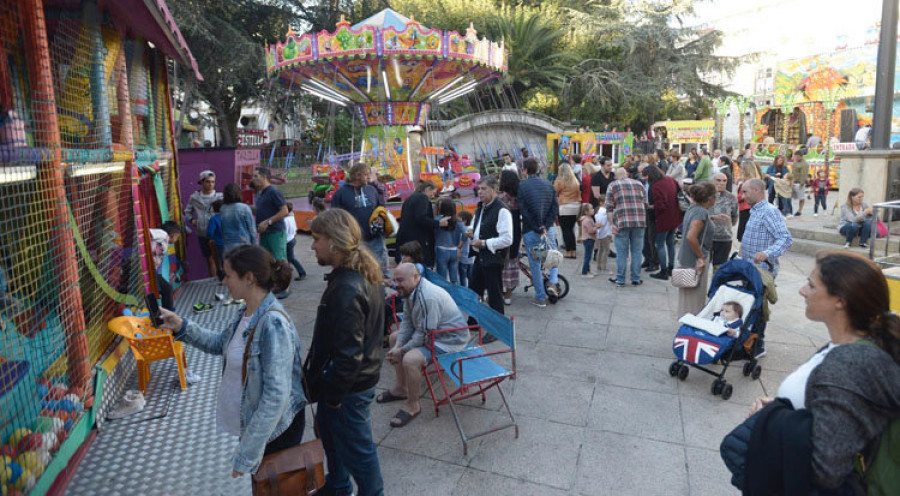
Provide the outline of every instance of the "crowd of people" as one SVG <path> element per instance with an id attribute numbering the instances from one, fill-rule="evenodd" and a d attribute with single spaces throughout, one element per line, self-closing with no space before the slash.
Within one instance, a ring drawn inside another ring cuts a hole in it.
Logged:
<path id="1" fill-rule="evenodd" d="M 215 175 L 206 170 L 200 177 L 201 190 L 191 197 L 187 223 L 208 236 L 200 238 L 233 298 L 245 301 L 244 310 L 224 333 L 214 333 L 173 312 L 171 301 L 164 300 L 163 320 L 179 339 L 224 359 L 216 413 L 217 427 L 239 438 L 233 461 L 234 477 L 254 472 L 264 456 L 301 443 L 306 405 L 317 402 L 316 421 L 327 457 L 328 475 L 324 494 L 353 494 L 352 478 L 360 495 L 383 494 L 383 482 L 372 433 L 370 403 L 402 403 L 389 425 L 400 429 L 418 417 L 423 365 L 437 354 L 458 351 L 470 343 L 470 323 L 447 292 L 424 277 L 430 268 L 453 284 L 468 286 L 501 316 L 519 282 L 519 251 L 523 248 L 532 274 L 542 274 L 541 249 L 556 248 L 558 231 L 564 258 L 576 258 L 578 242 L 583 246 L 581 274 L 585 279 L 604 273 L 615 287 L 642 286 L 642 272 L 665 281 L 678 269 L 693 269 L 700 282 L 679 289 L 678 314 L 697 313 L 705 304 L 710 274 L 734 255 L 753 263 L 773 286 L 781 256 L 792 245 L 782 196 L 777 207 L 771 203 L 775 179 L 794 179 L 787 201 L 799 200 L 796 216 L 802 211 L 807 169 L 800 154 L 789 171 L 778 160 L 765 175 L 752 160 L 702 149 L 629 157 L 616 169 L 610 157 L 570 157 L 550 182 L 535 158 L 507 162 L 498 176 L 487 175 L 478 180 L 476 212 L 459 211 L 451 198 L 438 198 L 436 185 L 424 180 L 403 203 L 396 235 L 398 263 L 388 281 L 385 237 L 392 228 L 383 193 L 367 164 L 355 164 L 327 210 L 320 202 L 311 225 L 313 251 L 319 265 L 331 267 L 315 320 L 312 344 L 304 359 L 294 324 L 277 299 L 288 291 L 294 265 L 301 279 L 306 273 L 294 256 L 296 228 L 288 205 L 265 169 L 256 169 L 252 184 L 257 193 L 255 211 L 241 202 L 239 187 L 229 183 L 220 199 L 214 191 Z M 813 412 L 811 484 L 829 487 L 847 483 L 848 451 L 817 444 L 837 434 L 856 450 L 870 449 L 875 432 L 892 417 L 873 408 L 874 386 L 853 382 L 865 376 L 861 357 L 889 370 L 883 382 L 893 409 L 900 412 L 900 395 L 897 364 L 900 321 L 887 310 L 886 296 L 879 293 L 876 306 L 856 301 L 860 281 L 884 276 L 870 274 L 874 265 L 854 255 L 836 253 L 821 257 L 802 294 L 807 301 L 807 317 L 827 323 L 833 342 L 785 380 L 777 396 Z M 871 208 L 855 188 L 842 208 L 841 234 L 865 244 L 872 232 Z M 559 293 L 557 266 L 547 271 L 547 282 L 534 276 L 534 306 L 545 308 L 550 294 Z M 384 357 L 395 372 L 394 386 L 375 396 Z M 824 207 L 829 181 L 819 176 L 809 183 L 816 195 L 815 208 Z M 181 234 L 180 226 L 168 224 L 156 235 L 160 246 Z M 741 309 L 728 301 L 721 317 L 730 325 L 739 321 Z M 829 403 L 833 393 L 864 411 L 864 417 Z M 752 358 L 765 356 L 765 336 L 760 332 L 753 338 Z M 401 304 L 403 316 L 385 340 L 389 314 Z M 849 392 L 837 394 L 830 380 L 843 373 Z M 785 402 L 763 398 L 753 408 L 766 412 Z M 859 340 L 872 340 L 876 347 L 834 347 Z M 854 422 L 860 428 L 838 433 L 842 422 Z M 817 408 L 828 413 L 819 426 L 814 418 Z M 615 271 L 608 267 L 608 258 L 615 257 Z"/>

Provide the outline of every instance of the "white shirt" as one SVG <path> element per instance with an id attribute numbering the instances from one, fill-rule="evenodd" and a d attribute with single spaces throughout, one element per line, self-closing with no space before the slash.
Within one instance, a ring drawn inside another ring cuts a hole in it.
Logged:
<path id="1" fill-rule="evenodd" d="M 511 162 L 510 164 L 506 164 L 502 166 L 501 170 L 504 171 L 509 170 L 514 172 L 518 175 L 519 173 L 518 168 L 515 162 Z"/>
<path id="2" fill-rule="evenodd" d="M 498 216 L 497 227 L 498 237 L 492 238 L 485 240 L 487 247 L 493 254 L 499 250 L 511 246 L 513 237 L 512 234 L 512 216 L 508 209 L 502 207 Z M 473 239 L 479 239 L 481 223 L 481 219 L 483 215 L 484 208 L 498 200 L 495 198 L 492 202 L 482 208 L 479 217 L 476 221 L 477 225 L 473 233 Z"/>
<path id="3" fill-rule="evenodd" d="M 225 350 L 225 366 L 217 396 L 216 422 L 218 432 L 240 436 L 240 414 L 243 383 L 241 375 L 243 366 L 244 342 L 243 333 L 248 328 L 251 316 L 243 316 Z"/>
<path id="4" fill-rule="evenodd" d="M 600 240 L 612 236 L 611 229 L 605 207 L 599 207 L 594 217 L 595 225 L 597 228 L 596 239 Z"/>
<path id="5" fill-rule="evenodd" d="M 579 181 L 581 181 L 582 177 L 583 169 L 582 164 L 573 164 L 572 166 L 572 170 L 574 174 Z"/>
<path id="6" fill-rule="evenodd" d="M 789 399 L 796 410 L 805 409 L 805 396 L 807 383 L 811 373 L 824 359 L 827 354 L 838 345 L 830 342 L 827 347 L 815 354 L 806 362 L 785 378 L 779 387 L 776 397 Z"/>
<path id="7" fill-rule="evenodd" d="M 871 127 L 867 126 L 859 128 L 855 136 L 855 142 L 866 142 L 868 139 L 868 133 Z"/>
<path id="8" fill-rule="evenodd" d="M 285 223 L 286 229 L 285 228 L 286 236 L 286 242 L 289 242 L 295 238 L 297 230 L 296 218 L 294 217 L 293 213 L 289 213 L 289 215 L 283 219 Z"/>

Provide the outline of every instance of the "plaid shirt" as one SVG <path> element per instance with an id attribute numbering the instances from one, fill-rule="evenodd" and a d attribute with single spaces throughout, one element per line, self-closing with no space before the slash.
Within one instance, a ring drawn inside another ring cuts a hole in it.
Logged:
<path id="1" fill-rule="evenodd" d="M 792 236 L 786 227 L 782 214 L 773 206 L 764 200 L 754 204 L 750 210 L 750 217 L 746 225 L 741 244 L 741 258 L 748 261 L 752 262 L 756 253 L 762 252 L 767 254 L 768 260 L 772 265 L 773 275 L 777 276 L 779 265 L 778 258 L 792 245 Z M 764 269 L 769 270 L 768 266 L 764 264 L 757 264 Z"/>
<path id="2" fill-rule="evenodd" d="M 628 178 L 614 180 L 607 189 L 606 208 L 612 215 L 612 222 L 618 229 L 635 228 L 646 228 L 646 214 L 647 198 L 645 187 L 641 182 Z"/>

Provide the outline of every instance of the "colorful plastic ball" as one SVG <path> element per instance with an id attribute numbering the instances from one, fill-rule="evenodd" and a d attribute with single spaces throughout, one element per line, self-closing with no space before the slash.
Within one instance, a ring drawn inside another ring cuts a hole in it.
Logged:
<path id="1" fill-rule="evenodd" d="M 0 446 L 0 457 L 8 457 L 14 459 L 17 455 L 17 451 L 14 446 L 7 444 Z M 0 462 L 0 465 L 2 465 L 2 462 Z"/>
<path id="2" fill-rule="evenodd" d="M 67 438 L 68 432 L 64 430 L 61 430 L 57 435 L 58 440 L 57 441 L 58 445 L 61 446 Z"/>
<path id="3" fill-rule="evenodd" d="M 72 418 L 68 418 L 70 419 L 67 419 L 64 425 L 64 429 L 67 431 L 71 430 L 71 429 L 74 424 L 74 422 Z"/>
<path id="4" fill-rule="evenodd" d="M 17 446 L 20 441 L 27 436 L 33 432 L 30 429 L 23 427 L 15 430 L 10 436 L 8 440 L 8 443 L 13 446 Z"/>
<path id="5" fill-rule="evenodd" d="M 41 434 L 37 433 L 33 433 L 25 436 L 17 443 L 16 447 L 19 453 L 21 453 L 34 450 L 38 448 L 42 445 L 42 438 Z"/>
<path id="6" fill-rule="evenodd" d="M 75 395 L 76 397 L 80 399 L 83 395 L 84 391 L 84 388 L 80 386 L 72 386 L 67 390 L 67 394 L 71 395 Z"/>
<path id="7" fill-rule="evenodd" d="M 63 399 L 58 402 L 58 409 L 71 413 L 76 409 L 75 405 L 71 400 Z"/>
<path id="8" fill-rule="evenodd" d="M 59 385 L 54 385 L 49 391 L 48 395 L 47 395 L 49 399 L 54 400 L 59 400 L 63 398 L 67 393 L 67 388 L 63 386 Z"/>
<path id="9" fill-rule="evenodd" d="M 82 412 L 84 408 L 79 397 L 73 394 L 69 394 L 64 397 L 62 401 L 67 401 L 71 402 L 73 406 L 73 411 Z"/>
<path id="10" fill-rule="evenodd" d="M 47 416 L 43 416 L 36 417 L 34 424 L 34 432 L 38 432 L 43 434 L 53 431 L 53 419 Z"/>
<path id="11" fill-rule="evenodd" d="M 44 384 L 43 384 L 38 383 L 37 388 L 38 396 L 42 398 L 47 396 L 49 392 L 49 388 Z"/>
<path id="12" fill-rule="evenodd" d="M 21 469 L 21 473 L 15 484 L 15 488 L 18 489 L 27 491 L 31 489 L 34 485 L 36 481 L 34 476 L 26 468 L 22 467 Z"/>
<path id="13" fill-rule="evenodd" d="M 51 432 L 46 433 L 42 434 L 42 444 L 41 448 L 49 452 L 55 450 L 58 444 L 58 439 L 55 433 Z"/>
<path id="14" fill-rule="evenodd" d="M 21 474 L 21 467 L 9 457 L 5 456 L 0 456 L 0 486 L 14 485 Z"/>
<path id="15" fill-rule="evenodd" d="M 25 453 L 20 454 L 16 461 L 22 466 L 23 472 L 28 472 L 38 478 L 43 473 L 44 467 L 39 453 L 35 451 L 30 451 Z"/>

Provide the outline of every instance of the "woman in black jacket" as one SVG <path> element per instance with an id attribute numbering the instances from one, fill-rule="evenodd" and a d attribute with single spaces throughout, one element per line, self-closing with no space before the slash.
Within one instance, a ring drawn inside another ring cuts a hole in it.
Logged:
<path id="1" fill-rule="evenodd" d="M 369 250 L 363 249 L 359 225 L 349 213 L 341 209 L 331 209 L 316 216 L 310 227 L 314 240 L 312 248 L 320 265 L 328 265 L 334 268 L 326 277 L 327 285 L 318 308 L 312 343 L 304 368 L 310 400 L 319 403 L 316 417 L 328 463 L 325 494 L 352 494 L 351 475 L 355 481 L 360 495 L 383 495 L 383 483 L 375 444 L 372 435 L 370 406 L 373 400 L 383 358 L 382 339 L 384 320 L 384 297 L 381 268 Z"/>

